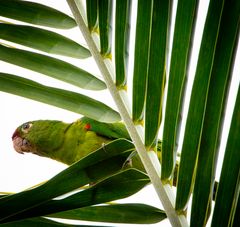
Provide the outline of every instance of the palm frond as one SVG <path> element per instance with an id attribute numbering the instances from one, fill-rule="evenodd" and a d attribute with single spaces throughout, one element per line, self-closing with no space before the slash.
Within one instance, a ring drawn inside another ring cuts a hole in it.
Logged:
<path id="1" fill-rule="evenodd" d="M 194 0 L 165 1 L 161 0 L 141 1 L 120 1 L 102 0 L 94 1 L 66 0 L 75 19 L 66 14 L 44 5 L 27 1 L 13 0 L 8 1 L 0 0 L 0 15 L 16 21 L 0 23 L 0 60 L 40 73 L 73 85 L 85 89 L 97 90 L 108 89 L 116 105 L 118 112 L 105 104 L 80 93 L 41 84 L 18 75 L 0 72 L 0 91 L 25 97 L 75 112 L 104 122 L 124 121 L 132 141 L 119 139 L 94 152 L 68 168 L 42 185 L 32 189 L 11 195 L 1 195 L 0 200 L 0 221 L 3 226 L 14 224 L 29 226 L 35 223 L 43 223 L 47 226 L 62 225 L 45 217 L 117 223 L 128 223 L 147 224 L 160 222 L 167 216 L 172 226 L 205 226 L 212 215 L 212 226 L 223 225 L 234 225 L 239 220 L 239 154 L 239 87 L 229 133 L 222 166 L 218 165 L 219 145 L 222 138 L 225 113 L 228 109 L 230 83 L 240 83 L 232 77 L 239 40 L 240 2 L 236 0 L 209 0 L 200 48 L 197 57 L 196 73 L 192 76 L 189 71 L 192 63 L 192 56 L 201 2 Z M 103 203 L 127 197 L 138 191 L 151 182 L 163 206 L 164 212 L 157 208 L 142 204 L 121 204 L 107 205 Z M 103 78 L 96 77 L 86 69 L 78 67 L 70 63 L 70 58 L 62 59 L 61 55 L 81 59 L 93 57 Z M 78 26 L 87 44 L 87 48 L 71 39 L 51 29 L 69 29 Z M 130 168 L 122 168 L 132 155 L 136 149 L 147 173 Z M 187 80 L 190 76 L 194 78 L 192 89 L 187 93 Z M 86 184 L 91 184 L 86 188 L 69 195 L 64 195 Z M 216 166 L 221 170 L 220 183 L 216 183 Z M 159 138 L 162 139 L 161 153 L 159 153 Z M 186 124 L 181 126 L 181 118 L 186 119 Z M 185 103 L 185 99 L 191 100 L 188 107 Z M 191 211 L 187 215 L 187 209 L 191 204 Z M 129 64 L 133 65 L 132 76 Z M 38 25 L 50 27 L 46 30 Z M 182 136 L 182 147 L 178 145 Z M 172 185 L 176 186 L 176 197 Z M 132 94 L 127 93 L 130 87 Z M 188 204 L 191 196 L 193 201 Z M 216 200 L 214 207 L 212 199 Z M 133 41 L 129 41 L 133 34 Z"/>

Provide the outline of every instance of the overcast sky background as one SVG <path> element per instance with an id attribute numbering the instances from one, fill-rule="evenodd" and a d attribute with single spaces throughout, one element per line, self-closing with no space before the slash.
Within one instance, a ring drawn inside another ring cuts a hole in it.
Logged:
<path id="1" fill-rule="evenodd" d="M 12 145 L 11 137 L 16 127 L 27 121 L 42 119 L 50 119 L 61 120 L 66 122 L 70 122 L 74 121 L 80 117 L 80 115 L 61 109 L 20 97 L 1 92 L 0 93 L 1 108 L 0 129 L 0 136 L 1 140 L 0 151 L 0 192 L 17 192 L 23 190 L 50 178 L 65 168 L 66 166 L 55 161 L 29 154 L 22 155 L 15 152 Z M 3 72 L 10 73 L 29 78 L 50 86 L 56 86 L 61 88 L 68 89 L 89 95 L 105 103 L 114 107 L 115 106 L 107 91 L 99 92 L 89 92 L 73 86 L 25 69 L 0 61 L 0 71 Z M 133 196 L 126 201 L 130 202 L 141 202 L 160 207 L 158 198 L 150 185 L 136 195 Z M 81 61 L 69 58 L 61 58 L 81 67 L 83 67 L 92 73 L 100 75 L 94 61 L 91 59 Z M 39 1 L 35 1 L 54 7 L 71 15 L 69 8 L 64 0 L 43 0 Z M 239 68 L 240 62 L 239 52 L 236 60 L 238 67 L 235 71 L 235 75 L 232 89 L 233 93 L 231 97 L 231 106 L 233 107 L 236 91 L 234 95 L 234 91 L 239 85 L 239 76 L 240 72 Z M 77 28 L 66 31 L 65 35 L 70 33 L 70 37 L 80 43 L 84 43 L 78 28 Z M 161 223 L 161 226 L 171 226 L 167 220 Z M 202 13 L 202 18 L 199 22 L 199 27 L 203 23 L 204 13 Z M 204 0 L 201 4 L 206 6 L 208 1 Z M 190 84 L 191 86 L 191 75 L 194 71 L 189 75 Z M 193 60 L 193 65 L 197 62 L 195 57 Z M 150 226 L 160 226 L 159 224 Z M 14 44 L 14 46 L 19 47 L 18 45 Z M 118 225 L 121 226 L 129 226 L 127 225 Z M 231 115 L 231 111 L 227 114 Z M 201 29 L 199 31 L 201 34 Z M 197 45 L 195 49 L 197 50 Z"/>

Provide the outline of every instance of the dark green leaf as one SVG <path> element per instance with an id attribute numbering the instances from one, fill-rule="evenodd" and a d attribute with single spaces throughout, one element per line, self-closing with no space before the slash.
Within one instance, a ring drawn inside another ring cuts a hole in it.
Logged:
<path id="1" fill-rule="evenodd" d="M 96 0 L 86 0 L 86 9 L 87 13 L 88 27 L 91 33 L 93 31 L 97 28 L 98 22 L 98 1 Z"/>
<path id="2" fill-rule="evenodd" d="M 148 147 L 155 146 L 157 140 L 158 132 L 161 121 L 162 113 L 162 109 L 163 95 L 165 83 L 166 71 L 166 56 L 167 36 L 168 26 L 170 7 L 169 1 L 154 0 L 153 3 L 152 24 L 151 29 L 150 50 L 149 55 L 148 73 L 147 84 L 146 104 L 145 115 L 145 145 Z"/>
<path id="3" fill-rule="evenodd" d="M 123 164 L 133 148 L 133 144 L 127 140 L 119 139 L 108 144 L 87 156 L 60 173 L 42 185 L 31 190 L 24 191 L 19 193 L 3 197 L 0 200 L 0 220 L 3 220 L 30 208 L 46 202 L 53 198 L 55 198 L 90 183 L 95 182 L 122 169 Z M 104 183 L 100 183 L 100 189 L 93 187 L 87 190 L 89 194 L 84 191 L 82 193 L 91 196 L 95 191 L 100 193 L 100 197 L 95 199 L 107 199 L 107 195 L 101 196 L 101 189 L 106 190 L 105 185 L 111 186 L 111 180 L 107 181 Z M 115 181 L 118 179 L 123 181 L 124 185 L 124 180 L 130 183 L 138 178 L 136 177 L 144 177 L 139 173 L 135 174 L 131 171 L 117 177 Z M 58 202 L 62 203 L 64 200 L 56 200 L 48 202 L 51 204 L 56 202 L 56 206 L 50 208 L 58 209 L 65 206 L 58 206 Z M 137 185 L 141 185 L 145 183 L 143 180 L 142 184 L 138 184 L 134 187 L 135 184 L 131 187 L 126 192 L 120 193 L 122 195 L 133 191 L 138 187 Z M 90 197 L 86 197 L 87 201 L 83 198 L 74 202 L 90 203 L 93 202 Z M 55 213 L 62 210 L 51 211 Z M 116 190 L 113 196 L 117 196 Z M 42 209 L 38 210 L 38 212 L 43 211 Z M 91 197 L 94 201 L 95 197 Z M 131 178 L 132 174 L 134 178 Z M 81 197 L 81 191 L 79 196 Z M 74 209 L 79 207 L 73 207 Z M 148 178 L 144 175 L 146 179 Z M 21 213 L 20 216 L 22 220 Z M 114 183 L 113 188 L 114 190 Z"/>
<path id="4" fill-rule="evenodd" d="M 39 50 L 49 53 L 53 54 L 57 54 L 71 57 L 80 58 L 86 58 L 91 56 L 89 50 L 74 41 L 63 36 L 59 34 L 46 30 L 30 26 L 19 25 L 9 24 L 0 23 L 0 38 L 3 39 L 20 44 Z"/>
<path id="5" fill-rule="evenodd" d="M 132 116 L 135 123 L 141 122 L 143 118 L 143 113 L 145 102 L 147 75 L 148 66 L 148 62 L 150 43 L 150 33 L 152 18 L 152 0 L 148 1 L 143 0 L 139 0 L 138 2 L 137 19 L 136 30 L 135 45 L 134 62 L 133 85 L 133 89 L 132 112 L 133 110 Z"/>
<path id="6" fill-rule="evenodd" d="M 171 58 L 169 77 L 167 96 L 166 110 L 165 115 L 163 136 L 162 145 L 162 173 L 161 178 L 166 181 L 170 178 L 173 171 L 174 166 L 176 158 L 177 142 L 177 137 L 178 131 L 180 127 L 179 120 L 180 122 L 180 112 L 182 101 L 184 95 L 185 81 L 186 83 L 187 64 L 191 47 L 192 35 L 195 23 L 196 11 L 195 13 L 198 4 L 198 0 L 179 0 L 177 6 L 177 12 L 175 26 L 174 37 Z"/>
<path id="7" fill-rule="evenodd" d="M 232 216 L 232 218 L 231 223 L 233 227 L 237 227 L 239 225 L 240 221 L 240 214 L 239 216 L 240 210 L 240 199 L 239 192 L 238 190 L 238 195 L 235 196 L 238 197 L 236 208 L 235 213 L 233 211 Z M 238 189 L 240 188 L 239 186 Z"/>
<path id="8" fill-rule="evenodd" d="M 117 0 L 116 3 L 115 27 L 115 59 L 116 81 L 116 86 L 121 89 L 124 89 L 126 85 L 127 81 L 128 61 L 128 55 L 129 55 L 128 51 L 130 23 L 131 15 L 130 17 L 131 9 L 131 1 L 127 0 Z"/>
<path id="9" fill-rule="evenodd" d="M 53 8 L 40 4 L 32 2 L 27 1 L 13 0 L 0 0 L 0 15 L 6 17 L 22 21 L 33 24 L 51 27 L 63 29 L 68 29 L 76 26 L 76 23 L 74 19 L 63 13 Z"/>
<path id="10" fill-rule="evenodd" d="M 24 50 L 14 48 L 10 48 L 0 45 L 0 59 L 9 63 L 13 64 L 35 71 L 52 77 L 74 85 L 85 89 L 96 90 L 101 90 L 106 88 L 105 83 L 91 74 L 73 65 L 58 59 L 44 55 Z"/>
<path id="11" fill-rule="evenodd" d="M 224 159 L 220 178 L 219 187 L 218 185 L 217 195 L 215 203 L 215 207 L 212 220 L 212 226 L 227 226 L 230 224 L 235 212 L 235 219 L 239 219 L 239 203 L 240 199 L 239 195 L 240 183 L 240 157 L 239 153 L 240 149 L 240 115 L 240 87 L 238 87 L 238 93 L 234 111 L 231 123 L 231 125 L 224 157 Z M 238 212 L 237 209 L 237 205 L 238 207 Z M 234 222 L 239 223 L 240 222 Z"/>
<path id="12" fill-rule="evenodd" d="M 221 137 L 221 130 L 223 123 L 226 99 L 228 95 L 228 89 L 231 79 L 231 73 L 235 57 L 234 49 L 237 45 L 240 16 L 240 1 L 229 0 L 224 4 L 216 49 L 212 69 L 207 101 L 200 145 L 198 159 L 196 177 L 193 195 L 191 214 L 191 222 L 192 226 L 201 226 L 205 225 L 208 219 L 208 207 L 211 202 L 215 176 L 216 167 L 216 163 L 218 155 L 218 148 Z M 223 224 L 222 220 L 221 216 L 221 224 Z"/>
<path id="13" fill-rule="evenodd" d="M 111 49 L 112 23 L 112 1 L 110 0 L 98 0 L 98 11 L 100 39 L 101 53 L 102 56 L 107 57 L 111 54 Z"/>
<path id="14" fill-rule="evenodd" d="M 73 227 L 77 226 L 82 227 L 87 227 L 87 225 L 78 225 L 68 224 L 56 222 L 52 220 L 47 219 L 42 217 L 38 217 L 38 218 L 27 219 L 20 221 L 13 222 L 2 224 L 1 223 L 1 227 L 15 227 L 13 226 L 22 227 L 42 227 L 40 226 L 49 227 L 58 227 L 58 226 L 62 227 L 66 226 L 67 227 Z"/>
<path id="15" fill-rule="evenodd" d="M 6 219 L 3 221 L 11 221 L 26 218 L 46 215 L 58 212 L 70 210 L 88 206 L 93 205 L 104 203 L 119 199 L 122 199 L 131 195 L 135 193 L 141 189 L 149 183 L 149 178 L 143 173 L 134 169 L 128 169 L 109 177 L 102 181 L 87 189 L 62 199 L 53 200 L 32 208 L 16 215 L 12 217 Z"/>
<path id="16" fill-rule="evenodd" d="M 195 175 L 196 163 L 199 147 L 200 140 L 205 109 L 208 91 L 211 75 L 213 60 L 215 52 L 221 15 L 223 7 L 223 1 L 215 0 L 211 0 L 209 6 L 208 13 L 204 29 L 197 67 L 190 102 L 189 110 L 186 125 L 183 144 L 181 156 L 180 164 L 177 187 L 176 208 L 179 212 L 183 211 L 185 209 L 191 193 L 193 185 L 193 180 Z"/>
<path id="17" fill-rule="evenodd" d="M 52 105 L 74 112 L 87 116 L 96 120 L 107 122 L 111 122 L 120 121 L 120 115 L 114 110 L 108 106 L 100 102 L 78 93 L 46 86 L 24 78 L 10 74 L 0 73 L 0 90 L 9 93 L 21 96 Z"/>
<path id="18" fill-rule="evenodd" d="M 144 224 L 150 224 L 159 222 L 166 218 L 165 212 L 157 208 L 148 205 L 142 204 L 114 204 L 110 205 L 92 206 L 73 210 L 58 213 L 50 215 L 48 217 L 69 219 L 80 220 L 103 222 L 119 223 Z"/>

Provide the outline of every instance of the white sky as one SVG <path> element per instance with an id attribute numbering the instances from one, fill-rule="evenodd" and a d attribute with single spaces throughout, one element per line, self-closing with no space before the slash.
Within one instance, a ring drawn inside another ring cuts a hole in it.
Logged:
<path id="1" fill-rule="evenodd" d="M 61 109 L 51 106 L 33 101 L 20 97 L 1 92 L 0 93 L 1 108 L 0 129 L 0 136 L 1 140 L 0 153 L 0 192 L 17 192 L 25 189 L 46 180 L 50 178 L 66 167 L 65 165 L 48 159 L 29 154 L 21 155 L 14 151 L 12 144 L 11 137 L 17 126 L 30 120 L 49 119 L 61 120 L 66 122 L 70 122 L 74 121 L 80 117 L 80 115 Z M 51 86 L 57 86 L 65 89 L 69 89 L 87 94 L 114 107 L 113 102 L 109 96 L 107 91 L 101 92 L 87 92 L 71 85 L 69 85 L 46 76 L 24 69 L 0 61 L 0 71 L 2 72 L 11 73 L 30 78 Z M 127 200 L 129 202 L 141 202 L 160 207 L 158 199 L 152 187 L 149 186 L 136 195 L 135 195 Z M 93 73 L 100 75 L 100 74 L 92 59 L 82 61 L 65 58 L 67 61 L 71 60 L 73 64 L 84 67 Z M 47 4 L 70 14 L 71 14 L 65 1 L 63 0 L 40 0 L 42 1 L 35 1 Z M 83 41 L 81 35 L 77 28 L 73 29 L 64 34 L 70 34 L 70 37 L 83 44 Z M 171 226 L 167 220 L 158 224 L 150 226 Z M 237 88 L 239 84 L 239 78 L 236 77 L 234 84 Z M 237 61 L 239 67 L 240 59 L 239 55 Z M 235 75 L 239 75 L 239 68 Z M 120 226 L 129 226 L 127 225 L 117 225 Z M 205 4 L 206 1 L 201 1 Z M 234 94 L 232 99 L 234 100 Z"/>

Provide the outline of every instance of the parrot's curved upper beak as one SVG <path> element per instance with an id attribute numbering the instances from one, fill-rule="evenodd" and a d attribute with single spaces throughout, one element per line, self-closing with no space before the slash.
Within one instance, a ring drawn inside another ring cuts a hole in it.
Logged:
<path id="1" fill-rule="evenodd" d="M 20 136 L 18 130 L 16 129 L 12 136 L 12 140 L 14 140 L 15 137 L 19 137 Z"/>
<path id="2" fill-rule="evenodd" d="M 13 146 L 16 151 L 21 154 L 24 154 L 24 152 L 31 152 L 32 148 L 32 147 L 28 140 L 24 138 L 21 138 L 21 137 L 18 132 L 17 129 L 13 134 L 12 136 Z"/>

